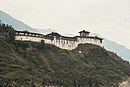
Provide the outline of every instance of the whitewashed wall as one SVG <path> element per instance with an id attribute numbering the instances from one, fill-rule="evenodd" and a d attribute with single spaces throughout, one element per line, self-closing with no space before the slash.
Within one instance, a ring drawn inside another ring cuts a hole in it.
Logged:
<path id="1" fill-rule="evenodd" d="M 88 43 L 101 46 L 102 48 L 102 43 L 100 43 L 100 40 L 95 38 L 79 38 L 78 36 L 77 41 L 78 39 L 78 44 L 83 44 Z"/>
<path id="2" fill-rule="evenodd" d="M 59 39 L 55 39 L 55 37 L 51 44 L 53 44 L 58 47 L 62 49 L 65 49 L 70 50 L 74 49 L 78 46 L 76 42 L 67 40 Z"/>
<path id="3" fill-rule="evenodd" d="M 17 36 L 16 35 L 15 40 L 28 41 L 41 42 L 42 39 L 43 41 L 43 38 L 37 37 L 25 36 Z"/>
<path id="4" fill-rule="evenodd" d="M 54 40 L 42 38 L 40 37 L 26 36 L 24 36 L 16 35 L 15 39 L 18 40 L 24 41 L 28 41 L 41 42 L 42 39 L 43 41 L 44 39 L 45 43 L 52 44 L 62 49 L 65 49 L 70 50 L 74 49 L 78 47 L 78 44 L 82 44 L 89 43 L 101 46 L 102 48 L 102 44 L 101 44 L 99 39 L 91 38 L 79 38 L 78 36 L 77 41 L 72 41 L 68 40 L 58 39 L 54 38 Z"/>

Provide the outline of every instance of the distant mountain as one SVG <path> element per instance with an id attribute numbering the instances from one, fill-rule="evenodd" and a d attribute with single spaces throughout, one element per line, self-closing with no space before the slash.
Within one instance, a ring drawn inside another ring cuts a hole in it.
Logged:
<path id="1" fill-rule="evenodd" d="M 113 41 L 111 41 L 107 39 L 104 38 L 103 44 L 105 48 L 116 53 L 125 60 L 130 61 L 130 50 L 128 49 L 124 46 L 117 43 Z"/>
<path id="2" fill-rule="evenodd" d="M 124 59 L 125 60 L 130 61 L 130 49 L 126 48 L 126 47 L 115 42 L 107 39 L 105 38 L 104 37 L 103 43 L 104 47 L 108 50 L 114 52 Z M 103 37 L 101 35 L 94 33 L 90 35 L 95 35 L 101 37 Z"/>
<path id="3" fill-rule="evenodd" d="M 33 32 L 37 32 L 45 34 L 49 33 L 56 30 L 51 29 L 39 29 L 33 28 L 27 25 L 22 22 L 15 19 L 9 15 L 2 11 L 0 11 L 0 20 L 2 20 L 2 22 L 6 23 L 13 26 L 16 30 L 27 30 Z M 124 59 L 130 61 L 130 50 L 123 46 L 107 39 L 105 37 L 103 43 L 103 44 L 105 48 L 116 53 Z M 74 36 L 71 34 L 64 34 L 68 36 L 69 35 L 70 36 Z M 100 36 L 97 34 L 92 34 L 95 35 Z"/>
<path id="4" fill-rule="evenodd" d="M 38 31 L 34 29 L 27 25 L 22 22 L 15 19 L 9 15 L 2 11 L 0 11 L 0 20 L 4 23 L 11 25 L 17 30 L 23 30 L 34 31 L 32 32 L 36 31 Z"/>
<path id="5" fill-rule="evenodd" d="M 0 19 L 3 23 L 11 25 L 16 29 L 14 30 L 21 30 L 19 31 L 26 30 L 27 30 L 31 32 L 37 32 L 43 34 L 47 34 L 53 31 L 55 31 L 55 30 L 50 28 L 48 29 L 43 29 L 33 28 L 26 24 L 18 20 L 17 20 L 11 16 L 4 12 L 0 10 Z"/>

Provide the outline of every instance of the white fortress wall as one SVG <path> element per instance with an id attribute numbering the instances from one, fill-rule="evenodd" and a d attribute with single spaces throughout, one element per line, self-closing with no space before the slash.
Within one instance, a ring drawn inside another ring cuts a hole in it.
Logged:
<path id="1" fill-rule="evenodd" d="M 52 44 L 53 44 L 53 41 L 50 39 L 43 39 L 45 43 Z"/>
<path id="2" fill-rule="evenodd" d="M 92 38 L 90 38 L 90 42 L 89 43 L 101 46 L 100 39 Z"/>
<path id="3" fill-rule="evenodd" d="M 76 48 L 77 46 L 78 48 L 78 44 L 83 44 L 88 43 L 98 45 L 102 47 L 103 47 L 102 42 L 102 38 L 96 37 L 96 36 L 94 37 L 90 36 L 86 35 L 88 36 L 83 36 L 69 37 L 59 36 L 59 35 L 58 33 L 54 33 L 54 32 L 51 34 L 58 34 L 58 36 L 54 36 L 50 34 L 52 36 L 43 36 L 45 35 L 35 33 L 23 32 L 17 31 L 19 32 L 16 32 L 15 40 L 28 41 L 41 42 L 41 40 L 44 40 L 45 43 L 52 44 L 62 49 L 64 49 L 71 50 Z M 84 32 L 83 33 L 84 35 Z"/>
<path id="4" fill-rule="evenodd" d="M 51 44 L 53 44 L 58 47 L 63 49 L 67 49 L 70 50 L 74 49 L 79 45 L 74 41 L 67 40 L 61 39 L 54 39 Z"/>
<path id="5" fill-rule="evenodd" d="M 82 38 L 78 37 L 77 40 L 78 40 L 78 44 L 83 44 L 88 43 L 97 45 L 101 46 L 103 44 L 100 43 L 100 39 L 92 38 L 87 38 L 89 37 L 85 38 Z"/>
<path id="6" fill-rule="evenodd" d="M 91 43 L 91 39 L 90 41 L 91 38 L 83 38 L 79 37 L 77 38 L 78 44 L 80 44 Z"/>
<path id="7" fill-rule="evenodd" d="M 77 41 L 69 40 L 58 39 L 54 38 L 54 40 L 48 39 L 47 39 L 40 37 L 26 36 L 16 35 L 15 40 L 28 41 L 41 42 L 42 39 L 43 41 L 44 39 L 45 43 L 52 44 L 62 49 L 66 49 L 71 50 L 76 48 L 77 46 L 78 48 L 78 44 L 82 44 L 89 43 L 101 46 L 102 48 L 102 44 L 101 44 L 99 39 L 91 38 L 77 38 Z"/>
<path id="8" fill-rule="evenodd" d="M 16 35 L 15 38 L 15 40 L 28 41 L 29 41 L 42 42 L 40 41 L 44 39 L 40 37 L 37 37 L 25 36 Z"/>

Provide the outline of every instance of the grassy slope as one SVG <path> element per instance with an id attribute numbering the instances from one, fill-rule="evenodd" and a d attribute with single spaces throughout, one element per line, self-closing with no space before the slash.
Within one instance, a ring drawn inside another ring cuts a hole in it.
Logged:
<path id="1" fill-rule="evenodd" d="M 22 42 L 18 41 L 11 43 L 9 43 L 0 39 L 0 83 L 3 84 L 5 83 L 12 84 L 16 86 L 24 85 L 31 86 L 35 83 L 35 85 L 41 85 L 41 84 L 45 85 L 49 84 L 49 85 L 53 84 L 60 85 L 66 85 L 69 87 L 76 87 L 77 84 L 82 85 L 86 85 L 86 87 L 90 87 L 90 86 L 92 82 L 92 87 L 96 87 L 95 84 L 98 83 L 102 84 L 105 87 L 117 87 L 119 81 L 121 81 L 125 79 L 129 76 L 130 76 L 130 66 L 128 62 L 124 61 L 115 54 L 110 52 L 108 52 L 104 49 L 100 47 L 94 45 L 88 44 L 80 45 L 77 49 L 70 51 L 60 49 L 52 45 L 44 44 L 45 43 L 26 42 Z M 81 54 L 77 51 L 82 51 L 82 53 Z"/>

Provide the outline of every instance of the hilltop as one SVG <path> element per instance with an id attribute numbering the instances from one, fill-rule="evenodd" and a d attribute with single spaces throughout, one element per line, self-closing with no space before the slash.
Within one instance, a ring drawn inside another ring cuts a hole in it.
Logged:
<path id="1" fill-rule="evenodd" d="M 104 49 L 95 45 L 87 44 L 85 44 L 79 45 L 77 49 L 71 51 L 65 50 L 63 50 L 52 45 L 42 43 L 28 42 L 21 42 L 19 41 L 14 44 L 6 42 L 7 41 L 0 40 L 0 71 L 1 81 L 0 83 L 7 84 L 20 85 L 30 85 L 29 83 L 35 82 L 34 83 L 36 84 L 41 85 L 67 85 L 70 87 L 75 87 L 75 84 L 86 85 L 90 85 L 91 80 L 94 86 L 96 82 L 100 83 L 106 87 L 117 87 L 119 83 L 120 82 L 130 76 L 130 66 L 128 62 L 124 61 L 114 53 L 108 52 Z M 79 53 L 80 50 L 83 53 Z"/>
<path id="2" fill-rule="evenodd" d="M 81 44 L 75 49 L 70 51 L 61 49 L 53 45 L 47 44 L 44 43 L 44 41 L 38 42 L 29 42 L 15 41 L 13 37 L 12 36 L 14 35 L 13 31 L 14 31 L 12 27 L 1 27 L 1 29 L 3 29 L 10 30 L 5 33 L 4 34 L 4 38 L 0 38 L 0 85 L 11 86 L 11 85 L 15 87 L 18 86 L 18 87 L 22 86 L 33 87 L 41 85 L 43 86 L 48 85 L 55 85 L 71 87 L 77 87 L 81 86 L 94 87 L 102 86 L 107 87 L 118 87 L 120 81 L 121 82 L 127 79 L 130 75 L 130 66 L 129 62 L 125 61 L 119 57 L 119 56 L 112 52 L 110 52 L 103 48 L 99 46 L 90 44 Z"/>
<path id="3" fill-rule="evenodd" d="M 36 29 L 29 26 L 25 23 L 20 21 L 21 20 L 18 20 L 8 14 L 3 11 L 0 10 L 0 20 L 3 22 L 13 26 L 15 29 L 20 31 L 23 30 L 27 30 L 33 32 L 37 32 L 45 34 L 49 33 L 56 30 L 52 29 L 37 29 L 39 28 Z M 124 59 L 130 61 L 130 50 L 124 46 L 121 45 L 117 43 L 107 39 L 108 38 L 104 38 L 103 44 L 105 47 L 107 49 L 116 53 Z M 98 36 L 97 33 L 96 35 Z M 69 35 L 72 36 L 74 35 Z M 68 34 L 67 35 L 68 37 Z"/>
<path id="4" fill-rule="evenodd" d="M 103 48 L 99 46 L 90 44 L 80 44 L 76 49 L 72 50 L 64 50 L 57 47 L 53 45 L 47 44 L 44 43 L 44 41 L 40 42 L 36 42 L 16 41 L 9 35 L 13 35 L 13 28 L 11 27 L 5 27 L 6 30 L 10 30 L 4 34 L 5 39 L 1 38 L 0 41 L 0 85 L 12 86 L 16 87 L 16 86 L 20 87 L 21 86 L 33 87 L 43 85 L 41 86 L 50 85 L 55 85 L 71 87 L 87 86 L 88 87 L 96 87 L 100 86 L 107 87 L 118 87 L 120 81 L 121 82 L 127 79 L 130 75 L 130 66 L 129 62 L 122 60 L 119 56 L 114 53 L 110 52 Z"/>

